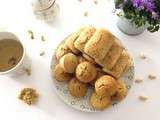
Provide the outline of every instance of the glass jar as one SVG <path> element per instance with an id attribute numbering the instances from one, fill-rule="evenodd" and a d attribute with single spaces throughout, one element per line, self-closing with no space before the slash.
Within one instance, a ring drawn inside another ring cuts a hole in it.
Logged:
<path id="1" fill-rule="evenodd" d="M 33 0 L 32 5 L 33 11 L 36 17 L 37 18 L 41 20 L 43 20 L 47 22 L 52 22 L 59 11 L 59 7 L 57 3 L 56 4 L 56 0 Z"/>

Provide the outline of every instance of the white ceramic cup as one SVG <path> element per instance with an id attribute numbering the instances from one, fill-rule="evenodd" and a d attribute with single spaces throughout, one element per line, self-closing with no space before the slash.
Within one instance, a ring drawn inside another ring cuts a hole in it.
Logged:
<path id="1" fill-rule="evenodd" d="M 6 71 L 0 72 L 0 75 L 5 75 L 11 77 L 17 77 L 27 72 L 26 71 L 26 70 L 30 70 L 31 65 L 31 61 L 27 55 L 26 52 L 24 45 L 22 43 L 16 35 L 10 32 L 6 31 L 2 31 L 1 33 L 0 31 L 0 41 L 6 39 L 11 39 L 19 42 L 19 43 L 23 48 L 23 54 L 21 58 L 21 59 L 16 66 Z"/>

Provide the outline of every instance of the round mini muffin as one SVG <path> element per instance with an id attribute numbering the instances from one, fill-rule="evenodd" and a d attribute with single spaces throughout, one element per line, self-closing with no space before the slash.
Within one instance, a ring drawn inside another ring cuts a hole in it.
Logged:
<path id="1" fill-rule="evenodd" d="M 69 83 L 68 86 L 70 94 L 75 97 L 81 97 L 85 96 L 85 95 L 87 91 L 87 84 L 81 82 L 75 78 L 72 78 Z"/>
<path id="2" fill-rule="evenodd" d="M 79 64 L 76 69 L 76 76 L 78 79 L 79 80 L 82 82 L 87 83 L 88 83 L 95 79 L 96 77 L 96 73 L 97 75 L 96 69 L 94 65 L 88 62 L 83 62 Z"/>
<path id="3" fill-rule="evenodd" d="M 111 98 L 107 96 L 101 96 L 99 95 L 95 92 L 93 92 L 90 99 L 90 102 L 93 107 L 98 110 L 103 110 L 109 107 L 110 105 L 111 107 Z"/>
<path id="4" fill-rule="evenodd" d="M 65 43 L 66 42 L 63 43 L 57 48 L 56 53 L 56 57 L 58 60 L 64 55 L 70 52 L 71 52 L 71 51 Z"/>
<path id="5" fill-rule="evenodd" d="M 62 67 L 58 64 L 58 66 L 57 64 L 53 70 L 52 69 L 52 74 L 53 76 L 56 80 L 61 82 L 70 80 L 72 78 L 72 74 L 66 73 L 64 71 Z"/>
<path id="6" fill-rule="evenodd" d="M 63 68 L 65 72 L 70 73 L 74 73 L 75 70 L 78 64 L 78 60 L 77 56 L 71 53 L 68 53 L 64 55 L 60 60 L 60 64 L 62 68 Z"/>
<path id="7" fill-rule="evenodd" d="M 127 93 L 127 91 L 128 91 L 126 86 L 124 82 L 121 80 L 119 80 L 117 81 L 118 85 L 117 83 L 118 88 L 115 94 L 111 97 L 113 99 L 111 100 L 120 101 L 126 97 Z"/>
<path id="8" fill-rule="evenodd" d="M 105 96 L 111 96 L 115 94 L 117 90 L 117 84 L 116 80 L 112 77 L 108 75 L 105 75 L 101 77 L 96 81 L 95 86 L 95 90 L 98 95 Z"/>

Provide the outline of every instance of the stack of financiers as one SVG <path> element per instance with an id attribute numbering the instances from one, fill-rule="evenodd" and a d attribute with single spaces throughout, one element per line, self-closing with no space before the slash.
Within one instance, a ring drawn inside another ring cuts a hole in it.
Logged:
<path id="1" fill-rule="evenodd" d="M 97 29 L 97 30 L 93 27 L 91 26 L 87 26 L 89 27 L 84 27 L 79 30 L 76 32 L 71 34 L 66 40 L 68 39 L 68 42 L 66 42 L 68 46 L 75 54 L 78 54 L 79 51 L 87 55 L 93 59 L 94 59 L 94 61 L 102 67 L 103 71 L 111 75 L 116 78 L 117 78 L 121 77 L 123 73 L 127 71 L 131 64 L 131 59 L 125 48 L 122 45 L 118 39 L 111 33 L 105 29 Z"/>

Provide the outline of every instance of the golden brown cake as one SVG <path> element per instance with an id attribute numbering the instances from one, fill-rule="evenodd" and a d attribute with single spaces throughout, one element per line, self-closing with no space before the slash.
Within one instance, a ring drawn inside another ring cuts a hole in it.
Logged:
<path id="1" fill-rule="evenodd" d="M 53 76 L 56 80 L 61 82 L 70 80 L 72 77 L 72 75 L 68 73 L 65 73 L 62 67 L 58 64 L 58 66 L 57 64 L 53 70 L 52 69 L 52 74 Z"/>
<path id="2" fill-rule="evenodd" d="M 117 84 L 116 80 L 112 77 L 108 75 L 105 75 L 101 77 L 96 81 L 95 86 L 95 90 L 98 95 L 105 96 L 111 96 L 115 94 L 117 90 Z"/>
<path id="3" fill-rule="evenodd" d="M 128 60 L 128 62 L 123 72 L 124 73 L 128 72 L 129 68 L 133 65 L 133 61 L 130 57 Z"/>
<path id="4" fill-rule="evenodd" d="M 70 52 L 71 52 L 71 51 L 65 43 L 66 42 L 63 43 L 57 48 L 56 53 L 56 57 L 58 60 L 64 55 Z"/>
<path id="5" fill-rule="evenodd" d="M 90 26 L 88 27 L 87 27 L 83 30 L 78 38 L 74 43 L 75 47 L 82 52 L 84 51 L 85 44 L 86 44 L 91 37 L 92 37 L 96 30 L 94 27 Z"/>
<path id="6" fill-rule="evenodd" d="M 96 75 L 97 74 L 96 69 L 94 65 L 88 62 L 83 62 L 79 64 L 76 69 L 76 76 L 81 82 L 88 83 L 95 79 Z"/>
<path id="7" fill-rule="evenodd" d="M 76 47 L 75 49 L 74 43 L 78 38 L 83 30 L 86 28 L 84 27 L 82 28 L 77 31 L 73 33 L 66 39 L 66 43 L 69 48 L 70 48 L 73 53 L 78 54 L 80 52 Z"/>
<path id="8" fill-rule="evenodd" d="M 123 73 L 125 69 L 128 64 L 128 63 L 130 60 L 129 54 L 128 54 L 126 50 L 122 50 L 124 51 L 122 52 L 120 57 L 114 67 L 111 69 L 112 75 L 116 77 L 117 78 L 119 78 Z"/>
<path id="9" fill-rule="evenodd" d="M 118 85 L 117 83 L 118 88 L 116 92 L 112 97 L 112 100 L 119 101 L 120 101 L 126 97 L 127 93 L 127 91 L 128 91 L 126 86 L 124 82 L 121 80 L 119 80 L 117 81 Z"/>
<path id="10" fill-rule="evenodd" d="M 111 47 L 113 43 L 114 39 L 114 36 L 108 31 L 104 29 L 100 29 L 95 32 L 95 33 L 87 43 L 85 46 L 84 51 L 87 54 L 92 57 L 96 60 L 98 61 L 104 59 L 104 58 Z"/>
<path id="11" fill-rule="evenodd" d="M 81 82 L 75 78 L 71 79 L 68 86 L 70 94 L 75 97 L 81 97 L 85 96 L 85 95 L 87 91 L 87 84 Z"/>
<path id="12" fill-rule="evenodd" d="M 103 110 L 111 106 L 111 98 L 107 96 L 101 96 L 94 92 L 93 92 L 90 99 L 90 102 L 93 107 L 98 110 Z"/>
<path id="13" fill-rule="evenodd" d="M 104 67 L 104 68 L 109 70 L 113 68 L 114 64 L 115 65 L 119 58 L 123 50 L 123 49 L 118 43 L 114 41 L 113 45 L 112 46 L 109 50 L 107 54 L 104 58 L 103 60 L 99 61 L 97 61 L 100 65 Z"/>
<path id="14" fill-rule="evenodd" d="M 76 68 L 78 64 L 78 60 L 77 56 L 71 53 L 68 53 L 64 55 L 60 60 L 60 65 L 63 69 L 65 72 L 70 73 L 74 73 Z"/>

